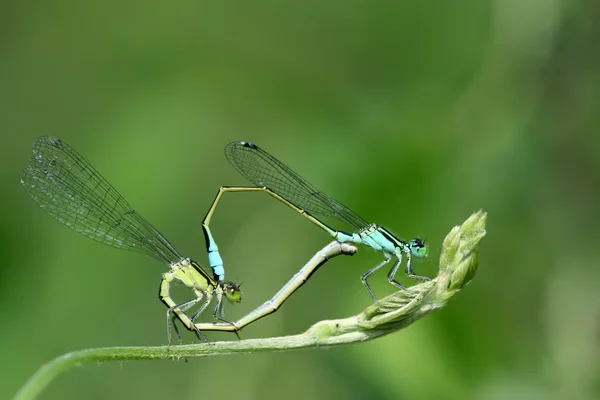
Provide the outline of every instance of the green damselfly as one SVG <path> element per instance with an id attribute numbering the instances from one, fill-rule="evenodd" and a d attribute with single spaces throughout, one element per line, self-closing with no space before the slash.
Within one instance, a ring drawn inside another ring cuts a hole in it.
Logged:
<path id="1" fill-rule="evenodd" d="M 194 322 L 215 296 L 217 302 L 212 313 L 215 318 L 224 322 L 223 297 L 232 302 L 241 302 L 241 289 L 231 281 L 225 281 L 222 266 L 216 265 L 211 276 L 200 264 L 181 255 L 162 234 L 130 206 L 124 198 L 80 155 L 63 141 L 55 137 L 39 137 L 33 144 L 33 154 L 28 165 L 22 172 L 20 177 L 22 186 L 41 208 L 61 223 L 89 238 L 114 247 L 144 253 L 170 266 L 170 271 L 163 274 L 159 290 L 159 298 L 168 307 L 167 318 L 168 342 L 171 343 L 171 326 L 172 322 L 180 342 L 181 338 L 174 322 L 175 317 L 181 321 L 186 328 L 196 333 L 199 339 L 204 339 Z M 181 283 L 194 292 L 194 297 L 190 300 L 177 304 L 171 297 L 171 283 Z M 198 304 L 201 304 L 190 318 L 185 312 Z"/>

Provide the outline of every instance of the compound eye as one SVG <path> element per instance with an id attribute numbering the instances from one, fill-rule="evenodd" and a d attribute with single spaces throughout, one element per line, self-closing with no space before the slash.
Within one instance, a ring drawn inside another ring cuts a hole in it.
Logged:
<path id="1" fill-rule="evenodd" d="M 427 247 L 421 239 L 418 238 L 410 240 L 410 245 L 411 253 L 414 257 L 418 258 L 422 258 L 426 257 L 428 253 L 428 249 Z"/>

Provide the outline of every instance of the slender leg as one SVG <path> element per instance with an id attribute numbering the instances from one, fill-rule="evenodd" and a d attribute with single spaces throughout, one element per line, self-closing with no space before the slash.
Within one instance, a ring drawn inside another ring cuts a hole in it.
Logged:
<path id="1" fill-rule="evenodd" d="M 179 344 L 183 344 L 183 342 L 178 328 L 175 320 L 171 320 L 169 316 L 169 312 L 167 312 L 167 321 L 168 341 L 168 347 L 172 346 L 171 345 L 171 328 L 170 324 L 172 323 L 174 329 L 177 337 L 178 339 Z"/>
<path id="2" fill-rule="evenodd" d="M 395 280 L 395 275 L 402 261 L 401 255 L 398 255 L 398 258 L 391 270 L 389 271 L 388 276 L 388 281 L 392 284 L 401 289 L 406 290 L 408 290 L 403 285 Z M 407 259 L 410 259 L 409 255 Z"/>
<path id="3" fill-rule="evenodd" d="M 224 318 L 224 314 L 222 298 L 222 294 L 218 294 L 216 304 L 213 310 L 213 317 L 218 320 L 225 323 L 232 323 Z"/>
<path id="4" fill-rule="evenodd" d="M 224 318 L 224 310 L 222 298 L 222 293 L 218 293 L 220 294 L 217 294 L 217 300 L 215 308 L 213 310 L 213 317 L 222 323 L 228 324 L 235 327 L 235 325 L 230 321 Z M 238 330 L 233 330 L 233 331 L 236 335 L 239 341 L 240 340 L 241 340 Z"/>
<path id="5" fill-rule="evenodd" d="M 171 306 L 167 311 L 167 321 L 168 341 L 168 345 L 171 346 L 171 323 L 178 338 L 179 343 L 182 344 L 183 342 L 175 321 L 175 316 L 190 330 L 194 331 L 200 340 L 207 341 L 205 337 L 199 331 L 193 323 L 185 314 L 187 310 L 197 303 L 202 300 L 202 297 L 198 297 L 182 303 Z M 199 309 L 203 310 L 209 303 L 205 300 L 203 306 Z M 209 297 L 207 301 L 210 301 Z"/>
<path id="6" fill-rule="evenodd" d="M 363 274 L 361 277 L 361 281 L 362 281 L 366 289 L 372 298 L 373 302 L 376 302 L 377 300 L 370 288 L 367 281 L 367 278 L 380 268 L 389 262 L 391 258 L 391 256 L 386 255 L 387 258 L 383 261 Z"/>
<path id="7" fill-rule="evenodd" d="M 210 302 L 210 298 L 208 300 L 204 302 L 200 308 L 192 315 L 191 319 L 191 323 L 194 329 L 193 330 L 196 334 L 199 340 L 207 342 L 206 338 L 196 326 L 195 321 L 202 312 L 206 309 Z"/>
<path id="8" fill-rule="evenodd" d="M 192 315 L 191 320 L 192 322 L 196 322 L 195 321 L 198 317 L 206 308 L 209 304 L 209 302 L 206 302 Z"/>
<path id="9" fill-rule="evenodd" d="M 419 279 L 424 281 L 428 281 L 432 279 L 429 278 L 424 276 L 416 275 L 413 270 L 412 267 L 411 261 L 412 261 L 410 254 L 411 253 L 407 253 L 407 262 L 405 270 L 405 274 L 410 277 L 412 278 Z"/>

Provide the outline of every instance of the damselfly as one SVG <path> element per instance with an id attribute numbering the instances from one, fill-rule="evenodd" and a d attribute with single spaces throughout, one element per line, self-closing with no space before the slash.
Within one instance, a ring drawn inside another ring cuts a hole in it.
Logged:
<path id="1" fill-rule="evenodd" d="M 188 258 L 182 257 L 166 238 L 130 206 L 124 198 L 80 155 L 63 141 L 55 137 L 39 137 L 33 144 L 33 154 L 28 165 L 21 173 L 21 184 L 42 209 L 63 224 L 89 238 L 114 247 L 147 254 L 162 262 L 169 264 L 171 270 L 163 274 L 159 290 L 159 298 L 168 307 L 167 316 L 168 342 L 171 343 L 171 326 L 172 322 L 180 342 L 181 338 L 174 322 L 176 316 L 186 328 L 196 333 L 199 338 L 204 338 L 194 322 L 210 303 L 213 297 L 217 297 L 213 313 L 215 318 L 224 322 L 223 297 L 232 302 L 241 302 L 241 290 L 233 282 L 225 281 L 223 267 L 215 266 L 212 276 L 202 268 L 200 264 Z M 181 303 L 176 303 L 171 296 L 171 286 L 172 282 L 181 283 L 193 291 L 195 298 Z M 186 316 L 186 311 L 199 303 L 201 304 L 191 317 Z"/>
<path id="2" fill-rule="evenodd" d="M 261 148 L 249 142 L 232 142 L 225 147 L 225 155 L 234 168 L 256 186 L 252 187 L 221 187 L 203 222 L 203 227 L 209 251 L 217 248 L 209 228 L 210 221 L 216 208 L 224 193 L 229 192 L 247 192 L 262 191 L 285 204 L 324 230 L 336 240 L 343 243 L 363 244 L 383 253 L 385 260 L 362 274 L 361 279 L 373 301 L 377 301 L 367 281 L 370 275 L 390 261 L 393 256 L 396 260 L 388 275 L 388 281 L 400 289 L 406 288 L 394 279 L 404 254 L 407 259 L 405 270 L 407 276 L 427 281 L 429 278 L 415 274 L 412 265 L 412 257 L 419 259 L 427 257 L 427 248 L 422 239 L 416 238 L 406 241 L 400 239 L 381 226 L 367 222 L 347 207 L 317 189 L 291 169 Z M 335 230 L 316 217 L 330 217 L 349 225 L 356 230 L 352 233 Z M 218 255 L 218 249 L 212 252 Z"/>

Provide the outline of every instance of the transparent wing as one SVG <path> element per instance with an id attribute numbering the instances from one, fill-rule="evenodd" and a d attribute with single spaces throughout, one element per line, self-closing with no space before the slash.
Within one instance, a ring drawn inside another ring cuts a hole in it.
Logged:
<path id="1" fill-rule="evenodd" d="M 259 147 L 249 142 L 232 142 L 225 147 L 225 155 L 234 168 L 241 174 L 258 187 L 267 187 L 284 198 L 291 203 L 315 216 L 332 217 L 348 224 L 359 230 L 371 225 L 347 207 L 320 191 L 288 167 L 271 155 Z"/>
<path id="2" fill-rule="evenodd" d="M 42 209 L 62 223 L 85 236 L 102 243 L 118 248 L 145 253 L 161 261 L 169 263 L 181 260 L 181 256 L 166 239 L 147 221 L 130 207 L 124 198 L 80 155 L 65 143 L 56 137 L 40 137 L 33 143 L 33 154 L 27 167 L 21 173 L 21 184 Z"/>

